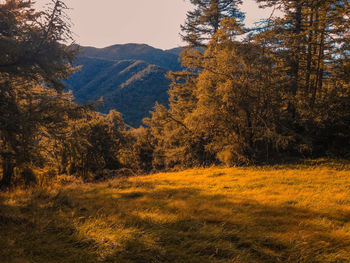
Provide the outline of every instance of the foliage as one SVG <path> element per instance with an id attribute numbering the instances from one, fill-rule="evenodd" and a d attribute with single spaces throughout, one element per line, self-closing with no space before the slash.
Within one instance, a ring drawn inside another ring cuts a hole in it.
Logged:
<path id="1" fill-rule="evenodd" d="M 121 167 L 119 152 L 126 139 L 124 134 L 125 126 L 120 113 L 113 111 L 104 116 L 95 112 L 90 105 L 79 106 L 72 102 L 73 98 L 71 93 L 64 92 L 65 88 L 64 81 L 74 69 L 73 61 L 78 51 L 77 46 L 68 42 L 72 41 L 69 21 L 65 15 L 66 5 L 60 0 L 52 1 L 51 7 L 45 12 L 39 12 L 34 10 L 30 1 L 21 1 L 9 0 L 0 4 L 0 44 L 2 52 L 0 58 L 0 161 L 2 165 L 2 177 L 0 183 L 0 188 L 7 188 L 15 184 L 23 184 L 42 183 L 47 180 L 43 177 L 51 178 L 53 173 L 39 172 L 47 170 L 61 173 L 68 172 L 75 175 L 79 175 L 84 179 L 89 179 L 89 173 L 95 172 L 100 169 L 113 169 Z"/>
<path id="2" fill-rule="evenodd" d="M 279 68 L 275 68 L 283 75 L 280 86 L 283 90 L 285 99 L 286 115 L 282 123 L 290 129 L 289 134 L 295 138 L 294 151 L 299 152 L 306 152 L 314 154 L 324 154 L 330 152 L 345 154 L 344 150 L 348 147 L 349 139 L 346 135 L 350 119 L 348 106 L 350 93 L 348 77 L 349 71 L 346 65 L 349 60 L 349 50 L 348 52 L 350 28 L 348 11 L 350 7 L 349 1 L 334 0 L 326 1 L 269 1 L 259 0 L 258 2 L 268 5 L 274 5 L 286 14 L 281 18 L 272 18 L 265 29 L 256 35 L 256 41 L 265 45 L 278 62 Z M 335 113 L 336 108 L 342 108 L 341 112 Z M 340 125 L 342 129 L 346 133 L 339 132 Z M 333 140 L 334 145 L 329 144 L 329 140 Z"/>
<path id="3" fill-rule="evenodd" d="M 32 7 L 33 3 L 31 1 L 15 0 L 8 0 L 4 3 L 0 4 L 0 19 L 1 23 L 0 32 L 0 47 L 2 51 L 0 57 L 0 71 L 2 81 L 6 80 L 12 82 L 14 78 L 22 78 L 22 81 L 28 81 L 45 82 L 45 84 L 58 90 L 64 89 L 62 82 L 62 78 L 67 78 L 72 70 L 71 64 L 77 52 L 75 45 L 63 45 L 63 43 L 71 40 L 71 34 L 69 21 L 64 17 L 64 12 L 67 8 L 65 4 L 59 0 L 53 1 L 51 6 L 47 11 L 43 12 L 35 11 Z M 2 86 L 6 84 L 2 83 Z"/>
<path id="4" fill-rule="evenodd" d="M 239 11 L 230 13 L 224 8 L 219 8 L 221 1 L 193 1 L 197 9 L 189 12 L 183 31 L 189 46 L 182 54 L 182 65 L 187 68 L 183 71 L 169 74 L 172 82 L 169 92 L 169 109 L 157 104 L 151 119 L 144 120 L 155 140 L 153 156 L 153 167 L 170 168 L 177 166 L 187 167 L 214 164 L 219 162 L 229 165 L 239 165 L 253 163 L 267 163 L 289 157 L 322 156 L 338 156 L 349 157 L 350 139 L 350 121 L 349 50 L 349 2 L 337 0 L 327 1 L 280 1 L 258 0 L 262 7 L 272 6 L 283 11 L 282 17 L 272 16 L 246 35 L 240 19 Z M 238 10 L 239 1 L 226 1 L 232 4 Z"/>
<path id="5" fill-rule="evenodd" d="M 70 99 L 69 95 L 61 93 L 63 89 L 62 78 L 66 78 L 73 69 L 71 65 L 77 50 L 72 46 L 63 45 L 64 40 L 70 40 L 70 29 L 69 24 L 64 17 L 65 4 L 59 0 L 52 2 L 52 6 L 47 12 L 38 12 L 33 9 L 31 1 L 21 1 L 9 0 L 0 4 L 0 17 L 1 21 L 0 34 L 0 45 L 2 51 L 0 57 L 0 103 L 1 107 L 0 124 L 1 160 L 3 168 L 3 176 L 0 186 L 8 187 L 11 183 L 15 167 L 19 168 L 34 165 L 40 165 L 42 161 L 43 143 L 50 136 L 59 136 L 61 127 L 67 117 L 67 112 L 71 110 Z"/>
<path id="6" fill-rule="evenodd" d="M 33 10 L 31 2 L 9 0 L 0 5 L 0 46 L 4 51 L 0 56 L 0 154 L 3 174 L 0 186 L 8 187 L 18 176 L 28 183 L 46 181 L 40 179 L 45 172 L 35 175 L 36 171 L 46 169 L 81 177 L 85 181 L 102 174 L 113 175 L 119 168 L 132 169 L 141 173 L 165 169 L 206 166 L 221 164 L 229 166 L 269 163 L 292 158 L 331 156 L 349 157 L 350 153 L 349 18 L 349 2 L 341 0 L 318 1 L 286 0 L 258 0 L 262 7 L 272 6 L 283 11 L 282 17 L 271 17 L 256 27 L 248 30 L 244 28 L 243 15 L 239 8 L 242 1 L 210 0 L 193 0 L 194 10 L 188 12 L 186 21 L 182 28 L 184 40 L 189 44 L 181 53 L 182 71 L 168 73 L 169 80 L 164 79 L 165 69 L 140 61 L 129 60 L 111 61 L 115 59 L 132 59 L 140 56 L 150 63 L 154 61 L 176 70 L 180 69 L 174 59 L 181 50 L 161 51 L 145 45 L 118 45 L 101 49 L 85 48 L 86 57 L 80 57 L 80 63 L 85 65 L 87 70 L 74 76 L 68 81 L 64 81 L 75 69 L 73 61 L 79 50 L 71 41 L 70 25 L 63 11 L 67 8 L 62 1 L 56 0 L 46 13 Z M 74 90 L 80 97 L 80 102 L 88 100 L 104 102 L 108 108 L 116 104 L 127 114 L 126 121 L 137 125 L 143 110 L 160 98 L 160 103 L 156 103 L 150 117 L 143 120 L 146 126 L 136 129 L 124 124 L 121 114 L 115 111 L 97 113 L 92 107 L 102 108 L 96 103 L 80 106 L 74 103 L 70 93 L 65 93 L 65 84 L 75 82 L 82 86 Z M 164 89 L 159 93 L 159 86 L 166 87 L 171 81 L 167 106 Z M 99 100 L 101 92 L 106 96 Z"/>
<path id="7" fill-rule="evenodd" d="M 183 24 L 181 28 L 183 33 L 182 37 L 184 41 L 188 43 L 192 47 L 205 47 L 207 41 L 218 31 L 220 27 L 220 23 L 224 20 L 228 18 L 234 18 L 238 20 L 243 20 L 244 15 L 239 9 L 239 5 L 242 5 L 242 0 L 190 0 L 191 3 L 195 8 L 187 13 L 187 18 L 184 25 Z"/>
<path id="8" fill-rule="evenodd" d="M 70 123 L 70 128 L 69 133 L 63 143 L 61 164 L 61 172 L 66 172 L 69 174 L 75 174 L 81 176 L 84 180 L 92 179 L 94 173 L 100 170 L 107 169 L 114 170 L 120 168 L 121 164 L 119 158 L 121 150 L 126 142 L 126 136 L 124 135 L 125 125 L 121 117 L 121 114 L 115 111 L 110 111 L 110 113 L 105 116 L 95 112 L 89 112 L 85 118 L 81 118 Z"/>
<path id="9" fill-rule="evenodd" d="M 154 140 L 153 136 L 151 134 L 149 129 L 145 129 L 144 127 L 140 127 L 140 128 L 130 131 L 129 135 L 133 138 L 131 141 L 132 147 L 129 153 L 129 157 L 131 154 L 131 157 L 127 163 L 129 167 L 130 166 L 136 170 L 148 172 L 152 170 L 153 166 Z"/>

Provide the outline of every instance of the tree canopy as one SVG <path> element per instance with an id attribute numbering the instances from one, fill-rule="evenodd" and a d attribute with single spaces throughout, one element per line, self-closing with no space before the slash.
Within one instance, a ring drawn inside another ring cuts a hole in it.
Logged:
<path id="1" fill-rule="evenodd" d="M 349 1 L 335 0 L 326 1 L 280 0 L 257 0 L 262 8 L 273 7 L 282 10 L 282 16 L 276 17 L 272 16 L 263 24 L 251 29 L 249 34 L 241 35 L 246 31 L 243 26 L 239 9 L 240 1 L 192 1 L 195 6 L 195 10 L 189 12 L 183 29 L 183 35 L 189 46 L 182 56 L 182 62 L 186 69 L 182 72 L 169 73 L 173 83 L 169 91 L 170 99 L 169 109 L 157 104 L 151 118 L 145 120 L 154 139 L 153 163 L 154 167 L 194 166 L 221 163 L 232 165 L 254 163 L 264 163 L 291 158 L 327 156 L 331 155 L 336 156 L 349 157 L 350 135 L 349 36 Z"/>

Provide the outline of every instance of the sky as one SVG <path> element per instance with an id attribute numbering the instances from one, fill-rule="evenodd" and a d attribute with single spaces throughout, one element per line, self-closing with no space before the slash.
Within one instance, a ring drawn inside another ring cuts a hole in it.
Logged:
<path id="1" fill-rule="evenodd" d="M 191 5 L 188 0 L 66 0 L 64 1 L 70 9 L 68 13 L 73 25 L 72 30 L 77 43 L 84 46 L 104 47 L 115 44 L 136 43 L 144 43 L 157 48 L 168 49 L 185 45 L 179 36 L 180 30 L 180 25 L 184 23 L 186 16 L 186 12 L 191 9 Z M 260 9 L 254 0 L 243 0 L 242 11 L 246 13 L 246 25 L 251 25 L 260 19 L 269 17 L 271 10 L 264 10 Z M 41 9 L 52 0 L 35 0 L 37 8 Z"/>

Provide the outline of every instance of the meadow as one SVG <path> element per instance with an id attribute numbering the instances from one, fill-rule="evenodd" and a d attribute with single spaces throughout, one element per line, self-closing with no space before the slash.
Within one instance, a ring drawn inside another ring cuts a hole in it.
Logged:
<path id="1" fill-rule="evenodd" d="M 0 194 L 0 262 L 19 263 L 33 262 L 38 263 L 45 262 L 146 262 L 237 262 L 244 263 L 303 262 L 307 263 L 350 262 L 350 162 L 318 160 L 299 165 L 289 165 L 236 168 L 212 167 L 118 179 L 92 184 L 83 184 L 78 181 L 65 185 L 56 184 L 36 189 L 17 190 Z"/>

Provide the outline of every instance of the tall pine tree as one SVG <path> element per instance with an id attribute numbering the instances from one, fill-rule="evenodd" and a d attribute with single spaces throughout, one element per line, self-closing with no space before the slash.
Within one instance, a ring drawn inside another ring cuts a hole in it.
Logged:
<path id="1" fill-rule="evenodd" d="M 14 172 L 14 168 L 26 163 L 34 162 L 34 155 L 39 152 L 33 149 L 38 145 L 38 136 L 42 136 L 51 132 L 55 133 L 53 127 L 59 126 L 61 121 L 65 121 L 65 113 L 67 104 L 71 99 L 62 93 L 64 86 L 61 79 L 67 78 L 72 70 L 72 62 L 77 52 L 76 48 L 72 45 L 64 45 L 64 41 L 70 40 L 70 31 L 69 24 L 64 18 L 65 4 L 60 0 L 53 1 L 50 9 L 45 12 L 34 11 L 32 1 L 16 0 L 8 0 L 0 5 L 0 47 L 1 51 L 0 58 L 0 135 L 1 149 L 0 156 L 3 169 L 3 176 L 0 185 L 7 188 L 11 182 Z M 61 111 L 61 116 L 56 114 Z"/>

